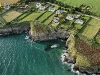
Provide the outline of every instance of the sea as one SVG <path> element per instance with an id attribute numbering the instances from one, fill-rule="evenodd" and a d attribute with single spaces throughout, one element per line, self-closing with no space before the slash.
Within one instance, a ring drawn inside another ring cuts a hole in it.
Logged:
<path id="1" fill-rule="evenodd" d="M 32 40 L 28 39 L 27 40 L 25 39 L 26 35 L 29 35 L 26 33 L 21 33 L 23 34 L 14 35 L 4 36 L 0 36 L 0 75 L 78 75 L 70 71 L 71 67 L 71 66 L 66 65 L 61 62 L 61 55 L 64 49 L 65 42 L 60 40 L 54 40 L 42 42 L 33 42 Z M 47 50 L 49 51 L 45 51 L 45 49 L 48 45 L 52 45 L 54 44 L 59 44 L 59 47 L 52 49 Z"/>

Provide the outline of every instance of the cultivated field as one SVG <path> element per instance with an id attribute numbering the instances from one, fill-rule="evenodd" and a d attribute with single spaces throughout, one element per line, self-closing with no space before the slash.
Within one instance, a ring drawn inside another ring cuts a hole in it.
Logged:
<path id="1" fill-rule="evenodd" d="M 38 20 L 38 21 L 42 22 L 44 20 L 53 13 L 48 11 L 42 15 Z"/>
<path id="2" fill-rule="evenodd" d="M 48 18 L 44 23 L 46 25 L 48 25 L 53 19 L 55 15 L 54 13 L 53 15 Z"/>
<path id="3" fill-rule="evenodd" d="M 100 15 L 100 0 L 58 0 L 56 1 L 60 1 L 69 5 L 74 6 L 79 6 L 81 4 L 85 4 L 93 7 L 92 10 L 95 14 Z"/>
<path id="4" fill-rule="evenodd" d="M 34 12 L 25 18 L 21 20 L 21 22 L 25 21 L 29 21 L 34 20 L 44 12 L 45 11 L 42 11 L 38 12 Z"/>
<path id="5" fill-rule="evenodd" d="M 90 21 L 86 26 L 82 32 L 82 36 L 83 35 L 89 38 L 89 39 L 93 39 L 94 37 L 97 33 L 100 28 L 100 20 L 95 19 L 91 19 Z"/>
<path id="6" fill-rule="evenodd" d="M 6 12 L 6 13 L 2 15 L 3 17 L 6 21 L 7 22 L 9 22 L 13 20 L 17 17 L 22 14 L 22 13 L 15 11 L 8 11 L 10 12 Z"/>

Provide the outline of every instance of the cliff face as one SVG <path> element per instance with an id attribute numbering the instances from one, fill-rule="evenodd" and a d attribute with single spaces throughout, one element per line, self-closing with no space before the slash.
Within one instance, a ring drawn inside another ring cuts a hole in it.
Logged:
<path id="1" fill-rule="evenodd" d="M 3 35 L 14 34 L 18 34 L 25 31 L 29 31 L 30 27 L 29 23 L 24 24 L 23 22 L 22 24 L 20 24 L 10 25 L 3 28 L 0 28 L 0 34 Z"/>
<path id="2" fill-rule="evenodd" d="M 49 32 L 48 31 L 44 32 L 38 32 L 40 33 L 30 30 L 30 32 L 29 32 L 32 40 L 35 41 L 41 41 L 52 40 L 61 38 L 62 39 L 68 38 L 69 36 L 68 32 L 64 30 L 61 30 Z"/>
<path id="3" fill-rule="evenodd" d="M 84 51 L 85 52 L 81 53 L 77 50 L 76 49 L 75 43 L 79 43 L 75 41 L 76 38 L 72 35 L 71 34 L 66 43 L 66 44 L 68 47 L 68 54 L 69 54 L 71 58 L 75 59 L 76 62 L 75 63 L 74 69 L 79 70 L 81 72 L 87 73 L 91 75 L 93 73 L 99 74 L 100 72 L 100 65 L 96 65 L 92 64 L 93 59 L 92 61 L 91 61 L 88 56 L 84 55 L 84 53 L 88 53 L 84 50 Z M 77 47 L 79 47 L 78 45 Z M 81 50 L 81 49 L 80 48 L 80 50 Z"/>

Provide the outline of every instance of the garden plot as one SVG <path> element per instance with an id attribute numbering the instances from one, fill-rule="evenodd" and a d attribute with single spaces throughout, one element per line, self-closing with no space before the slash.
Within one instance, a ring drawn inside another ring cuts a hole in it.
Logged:
<path id="1" fill-rule="evenodd" d="M 90 39 L 93 39 L 97 33 L 100 28 L 100 20 L 94 19 L 92 18 L 88 23 L 84 29 L 83 28 L 82 35 L 83 35 Z"/>
<path id="2" fill-rule="evenodd" d="M 39 12 L 34 12 L 23 19 L 22 18 L 21 22 L 25 21 L 29 21 L 34 20 L 43 13 L 46 11 L 41 11 Z"/>
<path id="3" fill-rule="evenodd" d="M 22 13 L 15 11 L 12 10 L 12 11 L 7 12 L 1 16 L 6 20 L 4 21 L 9 22 L 13 20 L 18 17 L 18 16 L 22 14 Z"/>
<path id="4" fill-rule="evenodd" d="M 53 13 L 48 11 L 42 15 L 38 20 L 38 21 L 42 22 L 44 20 L 48 18 L 48 16 L 49 16 Z"/>

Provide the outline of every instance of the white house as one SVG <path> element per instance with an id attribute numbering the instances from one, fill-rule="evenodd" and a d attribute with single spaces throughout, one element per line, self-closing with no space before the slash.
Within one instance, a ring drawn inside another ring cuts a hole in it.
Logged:
<path id="1" fill-rule="evenodd" d="M 46 7 L 44 6 L 40 6 L 39 9 L 41 10 L 45 10 Z"/>
<path id="2" fill-rule="evenodd" d="M 79 19 L 78 19 L 73 23 L 81 24 L 81 25 L 85 22 L 83 20 Z"/>
<path id="3" fill-rule="evenodd" d="M 61 14 L 63 11 L 59 9 L 59 10 L 56 11 L 56 14 Z"/>
<path id="4" fill-rule="evenodd" d="M 58 25 L 59 23 L 60 18 L 58 17 L 54 17 L 53 21 L 52 22 Z"/>
<path id="5" fill-rule="evenodd" d="M 66 18 L 68 20 L 73 20 L 74 19 L 74 15 L 72 14 L 68 14 Z"/>
<path id="6" fill-rule="evenodd" d="M 41 3 L 36 3 L 36 8 L 40 8 L 41 7 Z"/>
<path id="7" fill-rule="evenodd" d="M 49 7 L 49 11 L 54 12 L 55 10 L 55 8 L 53 7 Z"/>

